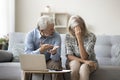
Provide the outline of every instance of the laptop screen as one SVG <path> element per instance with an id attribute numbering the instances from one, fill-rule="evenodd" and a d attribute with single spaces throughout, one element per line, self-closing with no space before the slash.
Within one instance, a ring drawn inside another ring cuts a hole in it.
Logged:
<path id="1" fill-rule="evenodd" d="M 20 55 L 20 59 L 21 69 L 24 70 L 46 70 L 47 69 L 46 64 L 45 55 L 43 54 L 22 54 Z"/>

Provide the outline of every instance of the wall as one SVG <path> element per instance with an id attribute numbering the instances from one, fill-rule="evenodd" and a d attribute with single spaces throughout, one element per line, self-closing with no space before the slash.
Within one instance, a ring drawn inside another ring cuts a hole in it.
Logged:
<path id="1" fill-rule="evenodd" d="M 65 12 L 71 14 L 69 15 L 77 14 L 84 18 L 84 19 L 86 22 L 89 30 L 93 31 L 96 34 L 106 34 L 119 35 L 120 33 L 120 0 L 16 0 L 16 21 L 15 23 L 16 27 L 16 31 L 21 32 L 27 32 L 36 27 L 36 22 L 38 18 L 39 17 L 41 12 L 44 11 L 45 6 L 47 5 L 51 6 L 52 12 Z"/>

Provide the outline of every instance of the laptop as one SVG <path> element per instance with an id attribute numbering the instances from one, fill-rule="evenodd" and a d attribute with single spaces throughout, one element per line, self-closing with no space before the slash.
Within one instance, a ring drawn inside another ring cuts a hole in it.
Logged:
<path id="1" fill-rule="evenodd" d="M 34 71 L 48 71 L 47 66 L 46 68 L 46 64 L 45 55 L 43 54 L 22 54 L 19 56 L 20 60 L 21 69 L 25 71 L 29 71 L 27 70 Z"/>

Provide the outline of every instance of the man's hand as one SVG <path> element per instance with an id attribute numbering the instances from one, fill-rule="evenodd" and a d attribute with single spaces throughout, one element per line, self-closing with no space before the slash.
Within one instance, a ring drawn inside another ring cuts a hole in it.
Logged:
<path id="1" fill-rule="evenodd" d="M 43 44 L 41 45 L 40 46 L 40 51 L 41 53 L 45 51 L 49 50 L 53 48 L 53 45 L 47 44 Z"/>
<path id="2" fill-rule="evenodd" d="M 55 46 L 47 52 L 49 52 L 49 53 L 53 54 L 53 55 L 57 53 L 57 48 L 58 50 L 59 46 Z"/>

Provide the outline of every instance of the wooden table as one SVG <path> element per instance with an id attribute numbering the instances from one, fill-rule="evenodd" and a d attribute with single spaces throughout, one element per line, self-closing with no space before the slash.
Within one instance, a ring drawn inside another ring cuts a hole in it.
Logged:
<path id="1" fill-rule="evenodd" d="M 23 71 L 23 73 L 22 80 L 26 80 L 26 74 L 28 73 L 33 74 L 34 73 L 43 74 L 42 79 L 43 80 L 44 80 L 44 74 L 50 74 L 51 76 L 51 80 L 55 79 L 54 78 L 53 79 L 52 74 L 63 74 L 63 79 L 65 80 L 64 72 L 65 73 L 70 73 L 71 71 L 72 70 L 67 70 L 57 71 L 53 70 L 43 71 L 45 70 L 37 71 L 32 71 L 28 70 L 30 71 Z"/>

